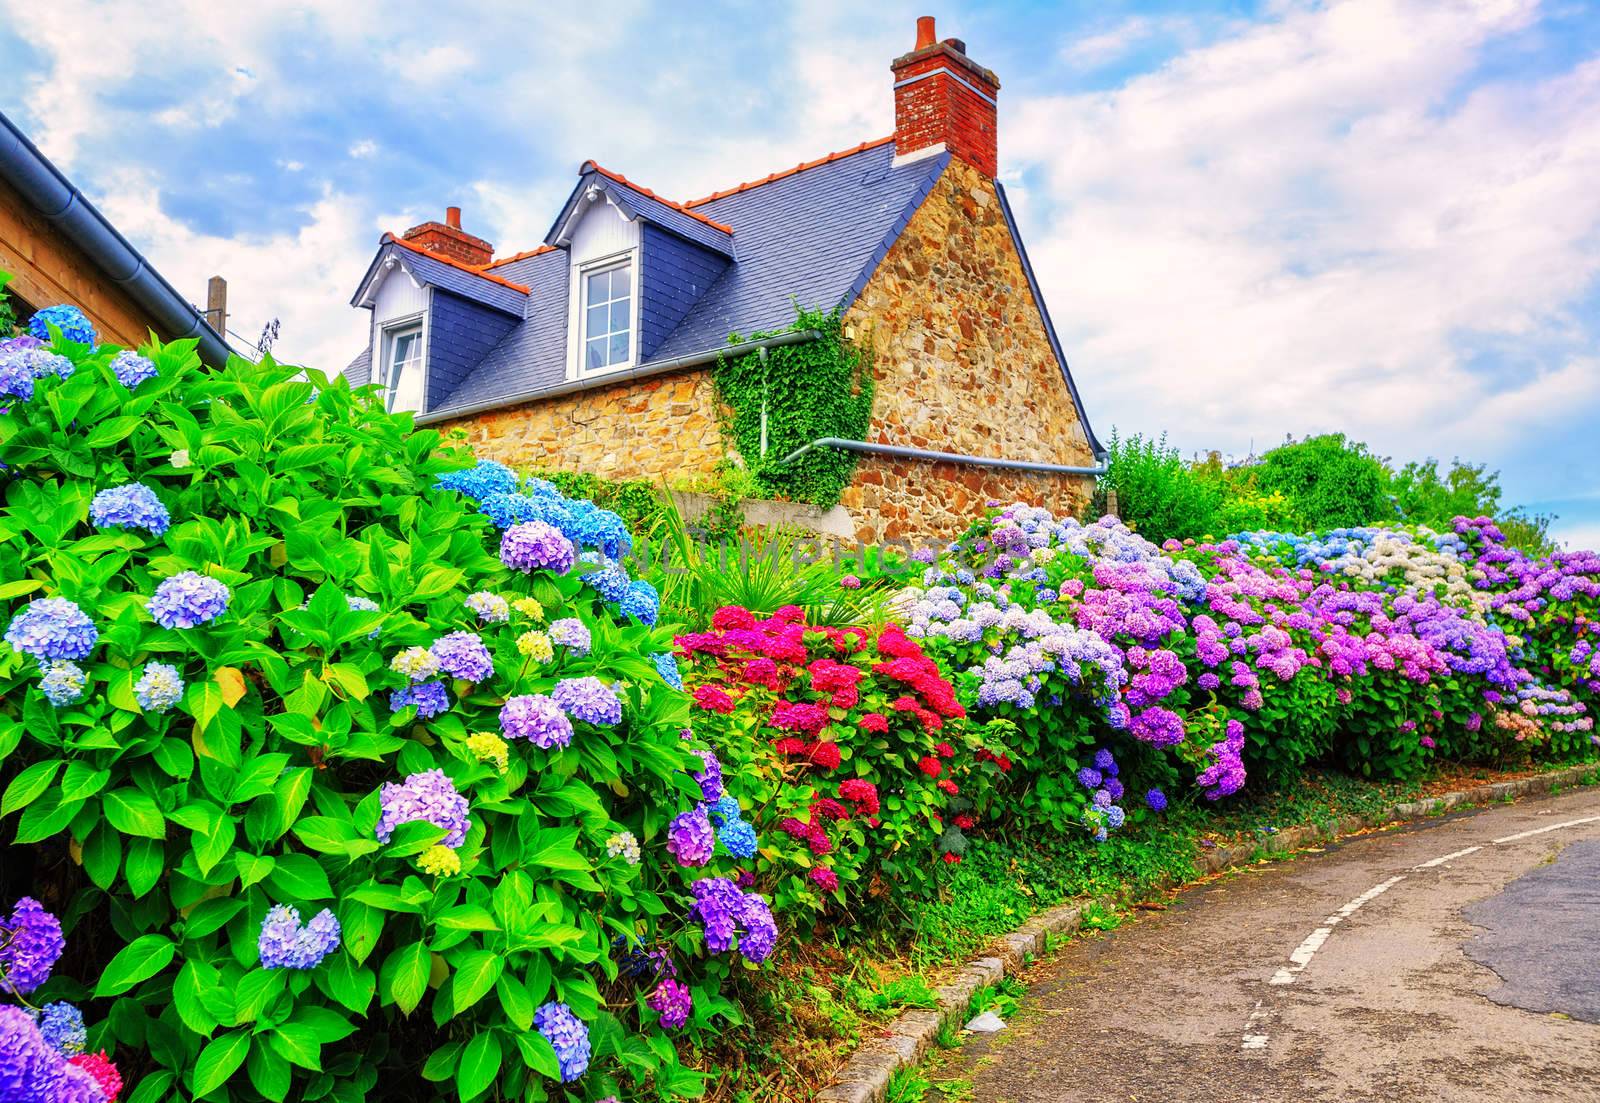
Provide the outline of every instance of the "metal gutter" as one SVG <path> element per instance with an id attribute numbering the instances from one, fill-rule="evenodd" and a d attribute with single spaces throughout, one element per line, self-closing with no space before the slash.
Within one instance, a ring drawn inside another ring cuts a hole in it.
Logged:
<path id="1" fill-rule="evenodd" d="M 806 444 L 780 460 L 780 464 L 788 464 L 814 449 L 821 447 L 834 447 L 864 453 L 888 455 L 905 458 L 1044 473 L 1095 476 L 1104 475 L 1108 469 L 1105 463 L 1092 466 L 1076 466 L 989 457 L 980 457 L 955 453 L 926 450 L 887 444 L 831 437 L 823 437 Z"/>
<path id="2" fill-rule="evenodd" d="M 159 327 L 179 339 L 199 338 L 198 353 L 211 366 L 223 366 L 231 352 L 223 338 L 207 323 L 202 312 L 176 291 L 65 176 L 57 169 L 5 115 L 0 112 L 0 175 L 28 201 L 44 218 L 87 255 L 97 267 L 152 317 Z"/>
<path id="3" fill-rule="evenodd" d="M 823 336 L 817 329 L 784 333 L 771 337 L 734 344 L 703 352 L 683 355 L 666 360 L 649 362 L 630 369 L 573 381 L 556 387 L 540 388 L 421 414 L 414 419 L 416 425 L 425 425 L 531 401 L 557 397 L 655 376 L 677 370 L 713 363 L 725 357 L 736 357 L 768 349 L 810 342 Z"/>

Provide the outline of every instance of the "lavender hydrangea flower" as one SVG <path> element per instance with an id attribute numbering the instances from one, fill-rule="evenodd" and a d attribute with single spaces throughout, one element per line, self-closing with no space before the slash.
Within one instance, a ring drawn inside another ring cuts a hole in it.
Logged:
<path id="1" fill-rule="evenodd" d="M 185 684 L 178 670 L 170 664 L 153 662 L 147 664 L 144 672 L 134 687 L 135 697 L 141 709 L 147 712 L 158 713 L 166 712 L 177 704 L 183 697 Z"/>
<path id="2" fill-rule="evenodd" d="M 0 1005 L 0 1100 L 12 1103 L 106 1103 L 106 1097 L 89 1071 L 71 1063 L 50 1045 L 31 1016 L 21 1008 Z"/>
<path id="3" fill-rule="evenodd" d="M 1167 807 L 1168 801 L 1163 791 L 1157 788 L 1152 788 L 1145 794 L 1145 801 L 1148 808 L 1157 813 L 1163 812 Z"/>
<path id="4" fill-rule="evenodd" d="M 592 1054 L 587 1026 L 563 1003 L 551 1002 L 543 1005 L 535 1012 L 534 1026 L 550 1043 L 556 1052 L 562 1082 L 569 1083 L 581 1077 L 587 1069 Z"/>
<path id="5" fill-rule="evenodd" d="M 519 695 L 508 699 L 499 714 L 501 729 L 507 738 L 525 739 L 544 749 L 569 746 L 573 736 L 573 727 L 562 707 L 551 697 L 543 695 Z"/>
<path id="6" fill-rule="evenodd" d="M 431 648 L 441 671 L 453 677 L 472 682 L 481 682 L 492 676 L 494 669 L 492 657 L 478 635 L 467 632 L 455 632 L 446 635 L 435 641 Z"/>
<path id="7" fill-rule="evenodd" d="M 702 805 L 678 815 L 670 823 L 668 829 L 667 849 L 680 866 L 689 867 L 703 866 L 709 862 L 714 852 L 715 838 L 706 810 Z"/>
<path id="8" fill-rule="evenodd" d="M 703 770 L 691 774 L 700 785 L 703 801 L 714 804 L 719 803 L 724 794 L 724 782 L 721 764 L 715 754 L 709 750 L 702 749 L 694 752 L 703 762 Z"/>
<path id="9" fill-rule="evenodd" d="M 613 726 L 622 720 L 622 703 L 614 689 L 596 677 L 587 677 L 563 679 L 552 690 L 551 697 L 570 718 L 599 726 Z"/>
<path id="10" fill-rule="evenodd" d="M 157 368 L 151 360 L 130 350 L 124 350 L 114 357 L 110 366 L 113 373 L 118 382 L 130 390 L 136 388 L 140 383 L 156 377 L 159 373 Z"/>
<path id="11" fill-rule="evenodd" d="M 146 607 L 157 623 L 167 629 L 187 629 L 215 620 L 227 611 L 231 595 L 229 588 L 221 582 L 191 570 L 171 576 L 161 582 Z"/>
<path id="12" fill-rule="evenodd" d="M 647 998 L 646 1005 L 660 1014 L 660 1024 L 664 1029 L 673 1030 L 681 1029 L 688 1022 L 693 1003 L 690 990 L 678 980 L 669 977 L 662 980 L 656 991 Z"/>
<path id="13" fill-rule="evenodd" d="M 375 831 L 377 841 L 388 844 L 396 827 L 402 823 L 418 821 L 430 822 L 446 831 L 442 844 L 453 849 L 461 846 L 471 825 L 467 798 L 458 792 L 453 783 L 442 770 L 434 769 L 409 775 L 403 784 L 385 783 L 380 792 L 380 815 Z"/>
<path id="14" fill-rule="evenodd" d="M 510 618 L 510 605 L 504 597 L 487 591 L 478 591 L 468 596 L 464 602 L 465 607 L 477 616 L 482 623 L 489 624 L 506 623 Z"/>
<path id="15" fill-rule="evenodd" d="M 87 1032 L 81 1011 L 71 1003 L 56 1001 L 42 1007 L 38 1022 L 40 1033 L 44 1040 L 63 1056 L 70 1057 L 84 1052 L 87 1044 Z"/>
<path id="16" fill-rule="evenodd" d="M 0 990 L 25 995 L 37 988 L 46 981 L 66 946 L 59 920 L 36 900 L 26 896 L 18 899 L 9 921 L 0 920 Z"/>
<path id="17" fill-rule="evenodd" d="M 1082 786 L 1088 789 L 1095 789 L 1101 785 L 1103 778 L 1101 772 L 1095 768 L 1086 766 L 1081 768 L 1077 771 L 1077 779 Z"/>
<path id="18" fill-rule="evenodd" d="M 556 527 L 541 521 L 532 521 L 513 525 L 506 530 L 501 542 L 500 559 L 507 567 L 526 573 L 539 569 L 545 569 L 562 575 L 571 569 L 576 560 L 576 551 L 572 543 Z"/>
<path id="19" fill-rule="evenodd" d="M 444 683 L 440 681 L 428 681 L 399 689 L 392 692 L 390 700 L 391 710 L 396 713 L 408 706 L 416 706 L 418 719 L 429 719 L 450 709 L 450 700 Z"/>
<path id="20" fill-rule="evenodd" d="M 170 513 L 151 488 L 141 483 L 132 483 L 100 491 L 94 497 L 90 506 L 90 522 L 99 528 L 144 529 L 159 539 L 171 524 Z"/>
<path id="21" fill-rule="evenodd" d="M 261 966 L 267 969 L 284 968 L 307 970 L 316 966 L 339 946 L 342 932 L 338 919 L 330 909 L 324 909 L 302 926 L 298 910 L 291 906 L 279 904 L 272 907 L 263 919 L 258 940 L 258 954 Z"/>
<path id="22" fill-rule="evenodd" d="M 35 380 L 41 380 L 53 377 L 64 379 L 70 378 L 74 374 L 75 366 L 69 358 L 42 348 L 26 350 L 16 356 L 32 374 Z"/>
<path id="23" fill-rule="evenodd" d="M 714 876 L 696 881 L 690 888 L 696 900 L 690 911 L 691 917 L 701 920 L 708 949 L 714 953 L 724 952 L 732 948 L 734 936 L 739 936 L 739 952 L 749 963 L 760 964 L 769 956 L 776 944 L 777 928 L 768 903 L 757 894 L 743 892 L 733 880 Z"/>
<path id="24" fill-rule="evenodd" d="M 33 398 L 35 378 L 31 367 L 23 356 L 14 353 L 0 355 L 0 397 L 11 398 L 26 402 Z"/>
<path id="25" fill-rule="evenodd" d="M 590 631 L 578 618 L 562 618 L 550 623 L 549 635 L 553 643 L 566 647 L 577 657 L 586 656 L 591 649 L 592 644 Z"/>
<path id="26" fill-rule="evenodd" d="M 88 616 L 73 602 L 64 598 L 54 597 L 34 600 L 12 619 L 5 634 L 6 642 L 15 650 L 41 661 L 57 659 L 82 660 L 90 655 L 98 639 L 98 631 Z"/>
<path id="27" fill-rule="evenodd" d="M 92 346 L 97 344 L 98 340 L 96 332 L 84 313 L 78 308 L 69 304 L 62 304 L 44 308 L 35 313 L 30 320 L 28 330 L 34 337 L 46 342 L 52 340 L 50 326 L 54 325 L 65 339 Z"/>
<path id="28" fill-rule="evenodd" d="M 42 677 L 40 683 L 40 688 L 52 705 L 59 708 L 76 703 L 82 699 L 86 685 L 86 673 L 76 664 L 66 659 L 41 663 Z"/>

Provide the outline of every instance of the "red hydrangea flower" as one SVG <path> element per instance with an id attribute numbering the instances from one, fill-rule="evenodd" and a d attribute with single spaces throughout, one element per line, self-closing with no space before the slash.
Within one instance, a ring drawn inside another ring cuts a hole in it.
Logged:
<path id="1" fill-rule="evenodd" d="M 888 732 L 888 719 L 880 713 L 870 712 L 862 715 L 859 727 L 864 731 L 879 733 Z"/>
<path id="2" fill-rule="evenodd" d="M 929 777 L 939 778 L 943 771 L 942 763 L 937 759 L 931 756 L 924 756 L 919 761 L 918 765 L 920 770 Z"/>
<path id="3" fill-rule="evenodd" d="M 780 754 L 793 755 L 806 753 L 808 744 L 800 738 L 789 736 L 774 741 L 773 746 Z"/>
<path id="4" fill-rule="evenodd" d="M 694 690 L 693 699 L 695 704 L 714 713 L 727 714 L 734 711 L 735 703 L 731 696 L 721 688 L 710 685 L 701 685 Z"/>
<path id="5" fill-rule="evenodd" d="M 802 703 L 780 700 L 776 704 L 769 722 L 771 726 L 779 729 L 815 735 L 828 723 L 829 717 L 826 707 L 818 704 Z"/>
<path id="6" fill-rule="evenodd" d="M 936 745 L 935 750 L 938 755 L 942 758 L 947 759 L 953 758 L 956 753 L 954 748 L 949 744 L 945 742 L 941 742 Z"/>
<path id="7" fill-rule="evenodd" d="M 744 680 L 777 691 L 783 688 L 778 666 L 771 658 L 762 657 L 750 660 L 744 664 L 741 675 Z"/>
<path id="8" fill-rule="evenodd" d="M 890 708 L 896 711 L 908 712 L 914 712 L 918 711 L 920 707 L 916 700 L 910 696 L 902 695 L 890 703 Z"/>
<path id="9" fill-rule="evenodd" d="M 827 797 L 819 797 L 811 804 L 811 811 L 814 822 L 829 819 L 836 820 L 849 819 L 850 811 L 838 801 Z"/>
<path id="10" fill-rule="evenodd" d="M 943 856 L 943 861 L 948 864 L 959 864 L 962 860 L 961 856 L 951 852 L 946 852 Z"/>
<path id="11" fill-rule="evenodd" d="M 807 668 L 812 680 L 813 688 L 821 692 L 828 692 L 857 686 L 863 676 L 863 672 L 858 667 L 823 658 L 810 663 Z"/>
<path id="12" fill-rule="evenodd" d="M 760 649 L 769 657 L 786 662 L 803 663 L 810 656 L 804 641 L 804 628 L 797 625 L 785 625 L 776 632 L 766 637 Z"/>
<path id="13" fill-rule="evenodd" d="M 955 822 L 958 827 L 964 830 L 968 830 L 975 827 L 976 821 L 974 817 L 969 814 L 963 814 L 955 817 Z"/>
<path id="14" fill-rule="evenodd" d="M 834 871 L 825 867 L 816 867 L 811 872 L 810 877 L 813 882 L 826 891 L 837 891 L 839 887 L 838 877 Z"/>
<path id="15" fill-rule="evenodd" d="M 86 1053 L 78 1054 L 68 1058 L 68 1062 L 85 1070 L 95 1081 L 101 1090 L 107 1103 L 112 1103 L 120 1093 L 124 1084 L 115 1065 L 109 1059 L 103 1049 L 99 1054 Z"/>
<path id="16" fill-rule="evenodd" d="M 883 629 L 876 642 L 876 648 L 880 654 L 894 658 L 905 657 L 920 657 L 922 653 L 920 646 L 908 637 L 899 625 L 891 624 Z"/>
<path id="17" fill-rule="evenodd" d="M 832 706 L 848 710 L 855 707 L 859 702 L 859 690 L 854 687 L 849 687 L 835 691 L 830 699 Z"/>
<path id="18" fill-rule="evenodd" d="M 781 607 L 774 611 L 770 620 L 781 625 L 799 624 L 803 623 L 805 615 L 803 610 L 798 606 L 790 604 Z"/>
<path id="19" fill-rule="evenodd" d="M 825 856 L 833 850 L 833 845 L 819 825 L 813 825 L 810 833 L 807 838 L 807 844 L 813 856 Z"/>
<path id="20" fill-rule="evenodd" d="M 737 606 L 725 606 L 718 609 L 712 617 L 712 628 L 722 632 L 731 629 L 747 629 L 754 628 L 756 624 L 756 619 L 747 609 Z"/>
<path id="21" fill-rule="evenodd" d="M 852 778 L 841 782 L 838 790 L 841 798 L 859 805 L 869 816 L 875 816 L 880 809 L 879 796 L 875 785 L 866 779 Z"/>
<path id="22" fill-rule="evenodd" d="M 727 653 L 729 646 L 726 640 L 715 633 L 706 632 L 704 633 L 689 633 L 675 637 L 675 644 L 686 653 L 701 653 L 721 656 Z"/>
<path id="23" fill-rule="evenodd" d="M 808 839 L 812 831 L 811 825 L 790 816 L 782 820 L 778 825 L 779 830 L 797 839 L 802 840 Z"/>
<path id="24" fill-rule="evenodd" d="M 942 779 L 937 783 L 939 788 L 948 794 L 954 796 L 959 794 L 959 788 L 956 782 L 950 779 Z"/>
<path id="25" fill-rule="evenodd" d="M 838 768 L 842 762 L 842 757 L 838 744 L 833 742 L 817 742 L 808 746 L 806 753 L 810 762 L 822 768 L 830 770 Z"/>

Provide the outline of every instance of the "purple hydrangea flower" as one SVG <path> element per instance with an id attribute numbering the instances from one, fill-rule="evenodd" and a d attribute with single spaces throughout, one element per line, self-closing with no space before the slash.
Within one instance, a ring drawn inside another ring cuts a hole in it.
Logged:
<path id="1" fill-rule="evenodd" d="M 692 996 L 688 987 L 677 980 L 669 977 L 662 981 L 656 991 L 647 998 L 647 1005 L 660 1014 L 660 1024 L 663 1028 L 671 1030 L 681 1029 L 688 1021 L 693 1005 Z"/>
<path id="2" fill-rule="evenodd" d="M 452 849 L 461 846 L 471 825 L 467 798 L 458 792 L 450 779 L 442 770 L 434 769 L 409 775 L 403 784 L 385 783 L 380 792 L 380 815 L 375 832 L 378 842 L 388 843 L 396 827 L 402 823 L 418 821 L 429 822 L 447 831 L 441 844 Z"/>
<path id="3" fill-rule="evenodd" d="M 1109 749 L 1101 748 L 1095 752 L 1093 763 L 1095 768 L 1099 770 L 1106 776 L 1116 776 L 1118 768 L 1113 755 Z"/>
<path id="4" fill-rule="evenodd" d="M 0 1005 L 0 1100 L 10 1103 L 105 1103 L 105 1096 L 89 1071 L 72 1064 L 46 1040 L 31 1015 L 19 1008 Z"/>
<path id="5" fill-rule="evenodd" d="M 41 661 L 56 659 L 83 659 L 90 655 L 98 638 L 98 631 L 87 615 L 73 602 L 64 598 L 53 597 L 34 600 L 12 619 L 5 634 L 6 642 L 16 651 L 30 655 Z"/>
<path id="6" fill-rule="evenodd" d="M 226 612 L 232 595 L 229 588 L 221 582 L 191 570 L 171 576 L 161 582 L 146 607 L 157 623 L 167 629 L 188 629 L 216 619 Z"/>
<path id="7" fill-rule="evenodd" d="M 614 689 L 596 677 L 565 678 L 554 687 L 551 696 L 566 714 L 573 719 L 600 726 L 610 726 L 620 723 L 622 716 L 622 703 Z"/>
<path id="8" fill-rule="evenodd" d="M 1168 805 L 1168 800 L 1163 791 L 1158 788 L 1152 788 L 1145 795 L 1145 801 L 1148 808 L 1152 811 L 1158 813 L 1165 811 Z"/>
<path id="9" fill-rule="evenodd" d="M 1103 778 L 1101 772 L 1095 768 L 1086 766 L 1081 768 L 1077 771 L 1077 779 L 1082 786 L 1088 789 L 1095 789 L 1101 785 Z"/>
<path id="10" fill-rule="evenodd" d="M 500 559 L 507 567 L 526 573 L 538 569 L 545 569 L 561 575 L 570 570 L 576 560 L 576 551 L 572 543 L 556 527 L 541 521 L 532 521 L 513 525 L 506 530 L 501 542 Z"/>
<path id="11" fill-rule="evenodd" d="M 25 402 L 31 400 L 34 392 L 35 378 L 31 367 L 24 356 L 16 353 L 0 353 L 0 397 L 14 398 Z"/>
<path id="12" fill-rule="evenodd" d="M 592 1052 L 587 1027 L 565 1003 L 550 1002 L 543 1005 L 535 1012 L 534 1025 L 556 1051 L 562 1082 L 569 1083 L 581 1077 L 587 1069 Z"/>
<path id="13" fill-rule="evenodd" d="M 733 880 L 721 876 L 697 880 L 690 888 L 696 899 L 690 910 L 691 918 L 698 918 L 702 924 L 708 949 L 715 954 L 732 949 L 734 937 L 738 936 L 740 954 L 753 964 L 759 964 L 769 956 L 776 943 L 777 929 L 768 903 L 756 894 L 743 892 Z"/>
<path id="14" fill-rule="evenodd" d="M 131 482 L 121 487 L 114 487 L 99 492 L 90 503 L 90 522 L 97 528 L 143 528 L 153 536 L 161 536 L 173 522 L 173 517 L 152 490 L 141 482 Z"/>
<path id="15" fill-rule="evenodd" d="M 551 622 L 549 634 L 553 643 L 566 647 L 579 657 L 586 656 L 592 647 L 591 636 L 588 628 L 577 618 L 563 618 Z"/>
<path id="16" fill-rule="evenodd" d="M 450 704 L 448 693 L 443 682 L 435 680 L 404 687 L 391 693 L 390 703 L 392 711 L 397 712 L 408 706 L 416 706 L 418 719 L 428 719 L 448 711 Z"/>
<path id="17" fill-rule="evenodd" d="M 492 657 L 478 635 L 469 632 L 457 631 L 446 635 L 435 641 L 430 650 L 437 660 L 440 669 L 450 676 L 470 682 L 481 682 L 492 676 L 494 669 Z"/>
<path id="18" fill-rule="evenodd" d="M 703 800 L 709 803 L 717 803 L 724 795 L 724 783 L 721 765 L 715 754 L 709 750 L 702 749 L 694 752 L 703 762 L 703 770 L 691 774 L 700 785 Z"/>
<path id="19" fill-rule="evenodd" d="M 543 695 L 521 695 L 508 698 L 499 715 L 501 729 L 507 738 L 527 740 L 544 749 L 569 746 L 573 736 L 573 727 L 562 707 L 551 697 Z"/>
<path id="20" fill-rule="evenodd" d="M 715 845 L 715 836 L 706 810 L 702 805 L 680 814 L 671 821 L 668 828 L 667 849 L 680 866 L 690 867 L 704 866 L 712 857 Z"/>
<path id="21" fill-rule="evenodd" d="M 115 377 L 119 383 L 131 390 L 143 382 L 156 377 L 160 373 L 152 361 L 130 350 L 124 350 L 114 357 L 110 366 Z"/>
<path id="22" fill-rule="evenodd" d="M 0 921 L 0 990 L 25 995 L 37 988 L 48 978 L 65 945 L 59 920 L 36 900 L 25 896 L 17 901 L 9 921 Z"/>
<path id="23" fill-rule="evenodd" d="M 268 969 L 281 968 L 312 969 L 339 946 L 342 931 L 339 922 L 332 910 L 324 909 L 302 926 L 298 910 L 291 906 L 279 904 L 272 907 L 263 919 L 258 940 L 258 954 L 261 966 Z"/>

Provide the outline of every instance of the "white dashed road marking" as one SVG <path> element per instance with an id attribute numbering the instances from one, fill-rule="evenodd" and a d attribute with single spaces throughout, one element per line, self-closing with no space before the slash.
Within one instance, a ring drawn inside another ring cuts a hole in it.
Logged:
<path id="1" fill-rule="evenodd" d="M 1406 878 L 1406 874 L 1399 874 L 1369 889 L 1349 902 L 1324 920 L 1323 925 L 1312 931 L 1289 956 L 1289 965 L 1279 968 L 1268 981 L 1269 986 L 1282 986 L 1292 984 L 1311 962 L 1338 924 Z M 1274 1012 L 1259 999 L 1247 1018 L 1241 1040 L 1241 1049 L 1245 1051 L 1265 1050 L 1270 1041 L 1265 1025 Z M 1494 839 L 1488 845 L 1500 845 L 1567 828 L 1600 821 L 1597 815 L 1562 822 Z M 1426 861 L 1410 868 L 1414 872 L 1440 867 L 1483 850 L 1484 846 L 1472 846 Z"/>

